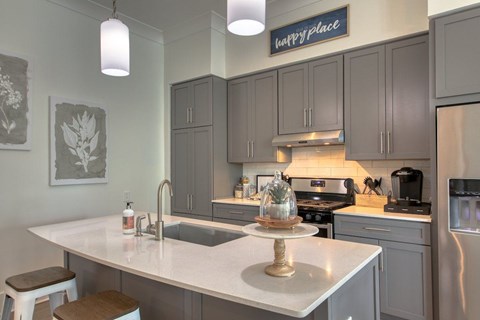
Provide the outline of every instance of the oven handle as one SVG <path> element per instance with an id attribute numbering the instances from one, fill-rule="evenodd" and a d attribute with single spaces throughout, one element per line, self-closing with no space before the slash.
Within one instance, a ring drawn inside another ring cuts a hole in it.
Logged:
<path id="1" fill-rule="evenodd" d="M 324 224 L 308 223 L 308 224 L 316 227 L 320 229 L 323 229 L 327 230 L 327 238 L 332 239 L 333 237 L 333 224 L 331 223 Z"/>

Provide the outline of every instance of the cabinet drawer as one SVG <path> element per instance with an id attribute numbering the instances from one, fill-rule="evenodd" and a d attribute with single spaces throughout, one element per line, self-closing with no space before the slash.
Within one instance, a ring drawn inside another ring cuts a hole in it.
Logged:
<path id="1" fill-rule="evenodd" d="M 335 235 L 348 235 L 395 241 L 418 244 L 430 245 L 430 225 L 425 223 L 405 221 L 401 221 L 386 219 L 368 218 L 352 216 L 335 215 L 334 222 Z"/>
<path id="2" fill-rule="evenodd" d="M 259 215 L 259 207 L 253 206 L 231 205 L 217 204 L 213 204 L 213 217 L 218 218 L 236 220 L 251 222 L 255 222 L 254 217 Z"/>

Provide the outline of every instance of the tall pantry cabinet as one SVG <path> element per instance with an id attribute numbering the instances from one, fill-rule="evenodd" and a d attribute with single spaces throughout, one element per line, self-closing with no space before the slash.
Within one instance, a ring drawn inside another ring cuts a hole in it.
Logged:
<path id="1" fill-rule="evenodd" d="M 212 205 L 211 201 L 219 197 L 232 197 L 234 185 L 242 174 L 242 169 L 241 165 L 227 163 L 227 92 L 226 81 L 217 77 L 211 76 L 174 85 L 171 89 L 172 104 L 171 109 L 172 124 L 171 139 L 171 159 L 173 192 L 172 211 L 173 215 L 212 220 Z"/>

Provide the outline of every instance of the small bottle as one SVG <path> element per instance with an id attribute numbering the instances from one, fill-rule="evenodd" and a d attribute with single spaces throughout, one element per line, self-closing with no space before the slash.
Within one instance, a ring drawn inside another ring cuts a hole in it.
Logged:
<path id="1" fill-rule="evenodd" d="M 134 212 L 131 208 L 131 204 L 134 202 L 127 202 L 126 204 L 126 208 L 123 212 L 123 234 L 129 235 L 134 234 L 135 231 L 134 226 Z"/>

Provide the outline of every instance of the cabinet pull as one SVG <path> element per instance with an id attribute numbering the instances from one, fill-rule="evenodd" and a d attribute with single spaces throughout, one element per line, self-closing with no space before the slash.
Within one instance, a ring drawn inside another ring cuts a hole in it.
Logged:
<path id="1" fill-rule="evenodd" d="M 310 108 L 308 110 L 308 126 L 311 127 L 312 127 L 312 110 L 314 109 Z"/>
<path id="2" fill-rule="evenodd" d="M 380 153 L 383 154 L 384 154 L 384 141 L 383 143 L 384 137 L 384 133 L 383 130 L 380 134 Z"/>
<path id="3" fill-rule="evenodd" d="M 380 228 L 368 227 L 363 227 L 364 230 L 373 231 L 387 232 L 391 232 L 391 230 L 389 229 Z"/>
<path id="4" fill-rule="evenodd" d="M 190 195 L 190 210 L 193 210 L 193 195 Z"/>
<path id="5" fill-rule="evenodd" d="M 389 131 L 387 131 L 387 153 L 390 154 L 391 152 L 391 132 Z"/>
<path id="6" fill-rule="evenodd" d="M 254 141 L 251 141 L 251 157 L 254 158 Z"/>
<path id="7" fill-rule="evenodd" d="M 186 195 L 187 210 L 191 210 L 190 209 L 189 194 Z"/>
<path id="8" fill-rule="evenodd" d="M 304 112 L 303 117 L 304 115 L 303 122 L 303 126 L 306 127 L 307 127 L 307 108 L 304 108 L 303 111 Z"/>
<path id="9" fill-rule="evenodd" d="M 190 108 L 190 123 L 193 123 L 193 108 Z"/>
<path id="10" fill-rule="evenodd" d="M 244 213 L 245 212 L 237 211 L 229 211 L 230 214 L 239 215 L 243 215 Z"/>
<path id="11" fill-rule="evenodd" d="M 379 267 L 379 271 L 382 272 L 384 271 L 384 261 L 383 250 L 380 254 L 380 260 Z"/>
<path id="12" fill-rule="evenodd" d="M 247 158 L 250 158 L 250 141 L 247 141 Z"/>
<path id="13" fill-rule="evenodd" d="M 186 108 L 186 123 L 190 123 L 190 119 L 189 112 L 190 108 Z"/>

